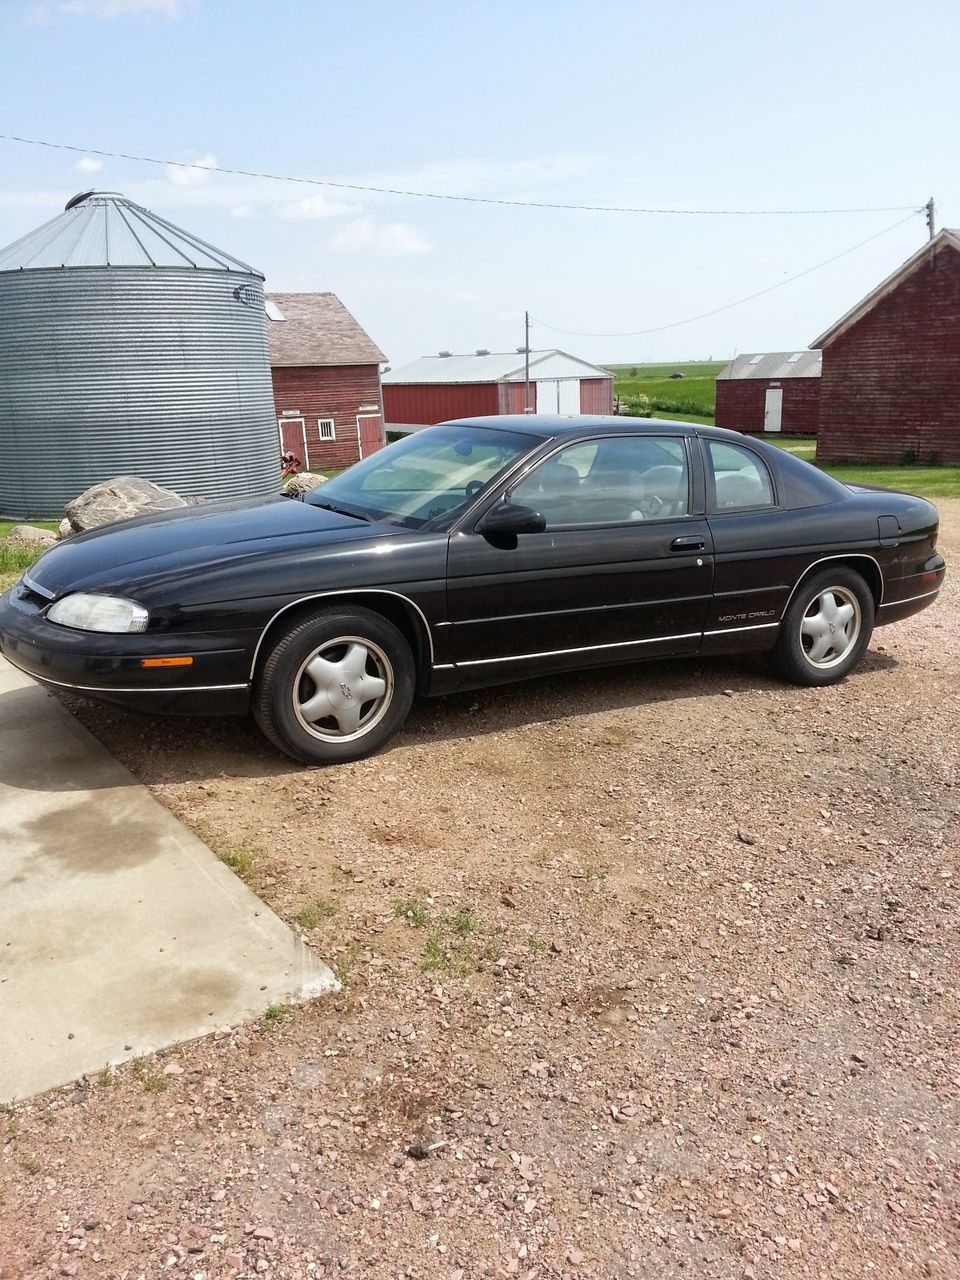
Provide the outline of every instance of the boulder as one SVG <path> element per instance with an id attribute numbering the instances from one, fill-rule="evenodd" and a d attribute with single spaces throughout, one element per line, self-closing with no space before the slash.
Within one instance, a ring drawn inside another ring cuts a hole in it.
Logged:
<path id="1" fill-rule="evenodd" d="M 325 482 L 327 477 L 319 473 L 299 472 L 288 479 L 283 486 L 283 493 L 293 495 L 305 493 Z"/>
<path id="2" fill-rule="evenodd" d="M 30 525 L 18 525 L 11 529 L 6 538 L 6 545 L 21 548 L 42 550 L 54 544 L 57 539 L 55 534 L 48 530 Z"/>
<path id="3" fill-rule="evenodd" d="M 57 539 L 62 540 L 70 536 L 74 533 L 74 530 L 68 519 L 64 518 L 60 523 L 57 534 Z"/>
<path id="4" fill-rule="evenodd" d="M 67 503 L 64 509 L 65 516 L 73 532 L 80 532 L 118 521 L 188 505 L 187 501 L 171 490 L 163 488 L 141 477 L 119 476 L 91 487 L 76 498 Z"/>

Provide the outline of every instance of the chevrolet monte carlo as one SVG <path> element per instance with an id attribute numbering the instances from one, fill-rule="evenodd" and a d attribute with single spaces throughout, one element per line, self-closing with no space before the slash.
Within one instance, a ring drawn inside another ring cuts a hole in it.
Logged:
<path id="1" fill-rule="evenodd" d="M 860 662 L 875 627 L 905 619 L 933 603 L 944 579 L 936 507 L 918 497 L 842 484 L 785 451 L 733 432 L 669 421 L 529 415 L 463 420 L 425 429 L 369 457 L 299 500 L 281 496 L 205 504 L 129 521 L 70 538 L 47 551 L 0 601 L 0 653 L 38 681 L 137 711 L 209 714 L 250 711 L 275 746 L 301 762 L 330 763 L 358 759 L 384 745 L 402 725 L 414 698 L 592 666 L 666 657 L 766 651 L 782 678 L 818 687 L 839 681 Z"/>

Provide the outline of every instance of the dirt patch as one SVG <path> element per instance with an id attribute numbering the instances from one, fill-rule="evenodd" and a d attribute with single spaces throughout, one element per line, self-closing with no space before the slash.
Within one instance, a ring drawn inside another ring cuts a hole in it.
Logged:
<path id="1" fill-rule="evenodd" d="M 934 610 L 877 633 L 864 667 L 840 687 L 816 692 L 781 686 L 758 660 L 657 663 L 460 696 L 419 706 L 395 748 L 372 760 L 331 770 L 300 770 L 277 756 L 245 722 L 141 721 L 81 703 L 79 716 L 175 812 L 248 872 L 260 894 L 340 968 L 345 994 L 75 1087 L 16 1109 L 5 1121 L 0 1276 L 121 1275 L 444 1277 L 858 1277 L 953 1276 L 960 1273 L 956 1228 L 958 1149 L 957 865 L 960 806 L 960 591 L 955 570 Z M 960 502 L 944 502 L 942 545 L 952 566 L 960 565 Z"/>

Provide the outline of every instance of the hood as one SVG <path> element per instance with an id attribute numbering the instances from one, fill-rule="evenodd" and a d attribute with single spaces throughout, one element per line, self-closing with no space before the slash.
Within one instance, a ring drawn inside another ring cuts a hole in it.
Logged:
<path id="1" fill-rule="evenodd" d="M 272 497 L 263 499 L 232 501 L 177 509 L 113 524 L 68 538 L 42 555 L 29 571 L 30 579 L 55 596 L 78 589 L 119 590 L 175 568 L 179 574 L 193 566 L 205 568 L 231 560 L 272 555 L 282 551 L 397 536 L 393 526 L 369 523 L 288 498 Z"/>

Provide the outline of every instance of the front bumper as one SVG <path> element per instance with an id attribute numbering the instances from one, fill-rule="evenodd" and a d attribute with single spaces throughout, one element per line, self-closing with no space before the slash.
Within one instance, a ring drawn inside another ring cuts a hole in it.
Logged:
<path id="1" fill-rule="evenodd" d="M 80 631 L 49 623 L 34 600 L 17 598 L 15 588 L 0 596 L 0 654 L 19 670 L 45 684 L 128 709 L 146 712 L 207 715 L 245 712 L 249 702 L 249 671 L 252 646 L 235 633 L 196 633 L 166 632 L 118 635 Z M 144 659 L 190 657 L 190 665 L 143 667 Z"/>

